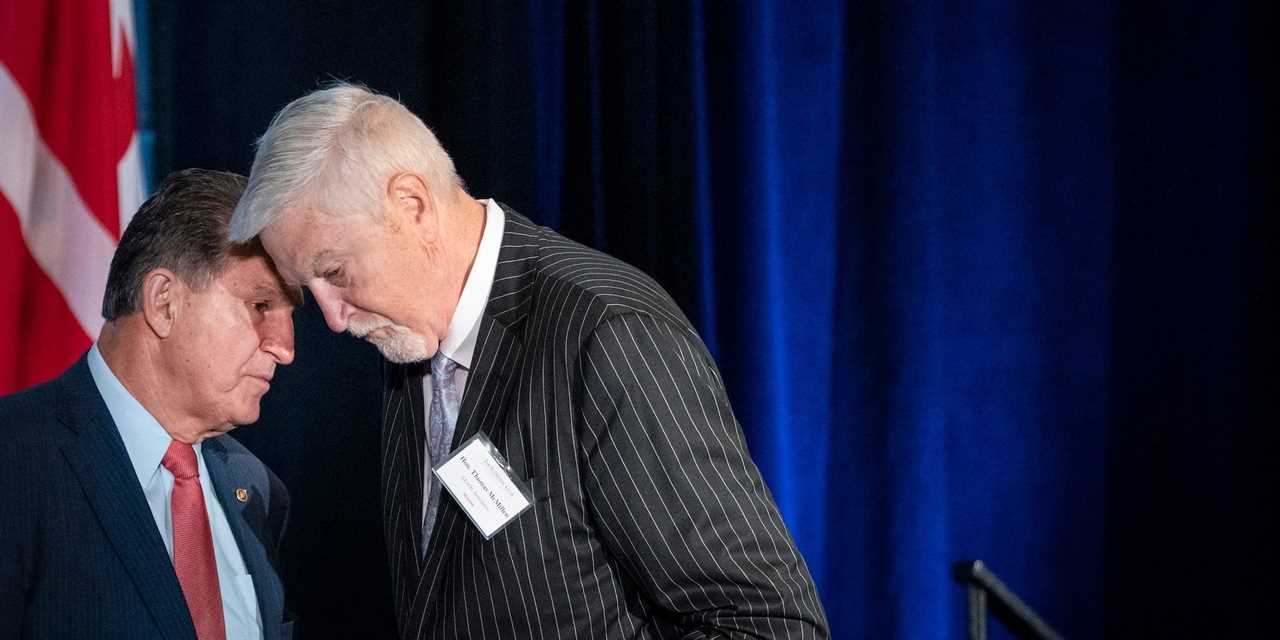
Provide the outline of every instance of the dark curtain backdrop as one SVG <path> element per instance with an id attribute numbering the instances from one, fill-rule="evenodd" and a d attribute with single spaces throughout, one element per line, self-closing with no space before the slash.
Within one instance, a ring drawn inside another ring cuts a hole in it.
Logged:
<path id="1" fill-rule="evenodd" d="M 719 362 L 748 442 L 819 585 L 836 637 L 964 638 L 963 592 L 947 574 L 952 561 L 980 557 L 1067 637 L 1241 637 L 1260 633 L 1275 589 L 1276 438 L 1275 237 L 1267 223 L 1275 202 L 1271 38 L 1272 10 L 1246 3 L 772 2 L 536 2 L 149 3 L 150 122 L 155 134 L 154 174 L 192 165 L 248 171 L 254 141 L 280 106 L 329 78 L 353 79 L 400 98 L 437 131 L 474 196 L 494 196 L 541 222 L 637 265 L 663 283 L 697 325 Z M 330 335 L 312 304 L 298 313 L 298 362 L 281 373 L 259 424 L 235 432 L 284 477 L 295 498 L 285 562 L 303 637 L 390 637 L 393 626 L 378 511 L 376 352 L 349 337 Z"/>

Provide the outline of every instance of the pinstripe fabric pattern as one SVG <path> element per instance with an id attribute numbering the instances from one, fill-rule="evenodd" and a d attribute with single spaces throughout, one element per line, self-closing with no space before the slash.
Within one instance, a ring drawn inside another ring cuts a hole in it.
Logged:
<path id="1" fill-rule="evenodd" d="M 419 557 L 423 435 L 422 365 L 386 365 L 382 476 L 384 520 L 400 634 L 406 638 L 694 638 L 703 637 L 826 638 L 826 620 L 810 576 L 745 445 L 713 360 L 685 317 L 657 283 L 634 268 L 535 225 L 509 209 L 502 247 L 453 441 L 454 447 L 479 431 L 486 434 L 533 489 L 535 506 L 487 542 L 450 498 L 442 501 L 426 555 Z"/>

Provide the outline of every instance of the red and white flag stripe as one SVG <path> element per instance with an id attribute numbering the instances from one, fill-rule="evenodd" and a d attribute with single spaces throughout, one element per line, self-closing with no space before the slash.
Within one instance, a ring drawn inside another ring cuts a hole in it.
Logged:
<path id="1" fill-rule="evenodd" d="M 0 395 L 52 378 L 69 365 L 96 338 L 102 325 L 101 302 L 110 260 L 121 231 L 144 197 L 136 118 L 132 0 L 24 0 L 0 5 L 0 391 Z"/>

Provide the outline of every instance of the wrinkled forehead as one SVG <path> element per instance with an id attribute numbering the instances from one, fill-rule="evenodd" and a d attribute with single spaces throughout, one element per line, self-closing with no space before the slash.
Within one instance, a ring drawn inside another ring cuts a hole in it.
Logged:
<path id="1" fill-rule="evenodd" d="M 308 275 L 317 253 L 325 250 L 328 222 L 325 217 L 308 210 L 291 210 L 285 212 L 281 217 L 262 230 L 258 237 L 265 251 L 287 283 L 295 284 L 304 281 Z"/>
<path id="2" fill-rule="evenodd" d="M 260 250 L 251 253 L 233 254 L 225 267 L 215 280 L 234 295 L 246 299 L 260 299 L 272 301 L 296 307 L 301 306 L 303 300 L 300 287 L 287 284 L 268 255 Z"/>

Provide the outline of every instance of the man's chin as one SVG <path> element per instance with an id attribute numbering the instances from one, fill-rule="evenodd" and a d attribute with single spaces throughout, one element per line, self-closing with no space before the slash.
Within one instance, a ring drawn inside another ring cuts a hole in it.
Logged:
<path id="1" fill-rule="evenodd" d="M 390 345 L 383 343 L 373 342 L 384 358 L 393 363 L 398 364 L 410 364 L 429 360 L 431 356 L 420 349 L 408 350 L 401 348 L 397 345 Z"/>
<path id="2" fill-rule="evenodd" d="M 249 424 L 257 420 L 256 414 L 250 419 L 246 419 L 243 423 L 239 417 L 233 417 L 234 422 L 229 422 L 210 428 L 204 432 L 200 433 L 197 441 L 201 442 L 213 438 L 224 435 L 242 425 L 243 424 Z"/>
<path id="3" fill-rule="evenodd" d="M 434 353 L 434 349 L 428 348 L 426 337 L 406 331 L 388 331 L 370 332 L 363 338 L 368 342 L 374 345 L 378 350 L 388 361 L 398 364 L 408 364 L 428 360 Z"/>
<path id="4" fill-rule="evenodd" d="M 261 412 L 259 403 L 255 401 L 252 407 L 244 407 L 231 416 L 229 423 L 220 427 L 223 433 L 233 430 L 240 426 L 251 425 L 259 420 Z"/>

